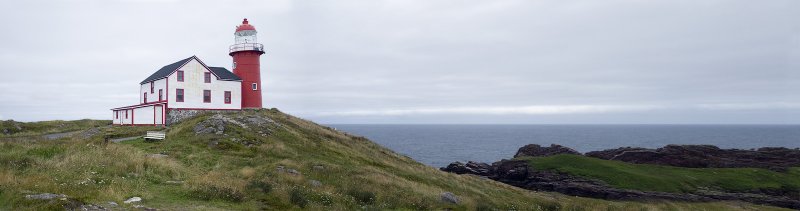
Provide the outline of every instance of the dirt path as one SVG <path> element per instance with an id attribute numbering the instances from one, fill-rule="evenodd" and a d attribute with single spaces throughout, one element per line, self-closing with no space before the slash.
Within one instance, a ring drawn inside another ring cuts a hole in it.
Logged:
<path id="1" fill-rule="evenodd" d="M 76 133 L 80 131 L 71 131 L 73 132 L 56 133 L 43 135 L 44 138 L 48 140 L 53 140 L 62 138 Z"/>

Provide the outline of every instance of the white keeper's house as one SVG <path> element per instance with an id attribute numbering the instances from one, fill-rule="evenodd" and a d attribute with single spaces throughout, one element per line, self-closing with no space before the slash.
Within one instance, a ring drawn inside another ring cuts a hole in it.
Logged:
<path id="1" fill-rule="evenodd" d="M 240 110 L 244 108 L 261 108 L 260 66 L 259 57 L 264 53 L 262 44 L 256 43 L 256 32 L 254 27 L 245 19 L 241 25 L 237 26 L 235 34 L 235 44 L 230 46 L 229 55 L 233 57 L 233 73 L 223 67 L 212 67 L 205 64 L 195 55 L 162 67 L 140 82 L 138 94 L 139 98 L 139 104 L 110 109 L 114 112 L 112 116 L 114 125 L 164 125 L 169 123 L 168 119 L 171 113 L 188 110 Z"/>

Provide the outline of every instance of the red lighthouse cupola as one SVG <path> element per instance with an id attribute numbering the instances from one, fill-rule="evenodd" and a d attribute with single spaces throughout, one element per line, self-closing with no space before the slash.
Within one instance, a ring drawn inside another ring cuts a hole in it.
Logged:
<path id="1" fill-rule="evenodd" d="M 229 55 L 233 57 L 233 73 L 242 79 L 241 88 L 242 93 L 241 102 L 242 108 L 262 108 L 262 97 L 261 93 L 262 87 L 260 73 L 260 56 L 265 53 L 262 44 L 257 42 L 256 31 L 254 26 L 250 25 L 247 19 L 244 19 L 241 25 L 236 27 L 235 36 L 235 44 L 231 45 Z"/>

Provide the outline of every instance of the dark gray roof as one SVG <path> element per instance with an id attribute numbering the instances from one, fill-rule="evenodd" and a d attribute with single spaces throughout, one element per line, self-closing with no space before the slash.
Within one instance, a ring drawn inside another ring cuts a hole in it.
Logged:
<path id="1" fill-rule="evenodd" d="M 226 80 L 241 81 L 241 78 L 236 75 L 230 71 L 223 67 L 209 67 L 209 68 L 214 74 L 220 78 L 220 80 Z"/>
<path id="2" fill-rule="evenodd" d="M 192 59 L 196 59 L 205 66 L 202 61 L 201 61 L 195 56 L 190 57 L 165 66 L 161 68 L 157 71 L 141 82 L 140 84 L 144 84 L 149 82 L 158 80 L 164 78 L 168 76 L 188 62 Z M 241 81 L 241 78 L 240 78 L 231 72 L 226 69 L 222 67 L 208 67 L 209 70 L 221 80 L 226 80 Z"/>

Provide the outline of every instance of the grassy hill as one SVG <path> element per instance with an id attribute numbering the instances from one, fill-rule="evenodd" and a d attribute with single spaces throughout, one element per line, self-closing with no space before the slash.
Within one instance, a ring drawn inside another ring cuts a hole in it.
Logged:
<path id="1" fill-rule="evenodd" d="M 786 172 L 777 172 L 764 169 L 752 168 L 687 168 L 668 166 L 641 164 L 634 164 L 617 161 L 606 160 L 576 155 L 557 155 L 548 157 L 524 157 L 519 159 L 527 160 L 534 168 L 552 170 L 604 181 L 613 187 L 638 190 L 680 193 L 691 193 L 701 189 L 709 189 L 742 192 L 763 189 L 775 189 L 796 190 L 800 189 L 800 168 L 791 168 Z"/>
<path id="2" fill-rule="evenodd" d="M 126 209 L 134 205 L 121 202 L 131 197 L 141 197 L 143 201 L 135 204 L 148 207 L 169 210 L 291 210 L 296 209 L 331 210 L 546 210 L 778 210 L 782 209 L 735 202 L 690 203 L 657 201 L 643 202 L 608 201 L 567 196 L 555 193 L 528 191 L 476 176 L 451 174 L 426 166 L 378 145 L 364 138 L 351 135 L 279 112 L 274 108 L 216 115 L 206 114 L 169 127 L 167 140 L 160 142 L 146 142 L 140 139 L 117 143 L 103 144 L 102 135 L 66 138 L 54 141 L 0 141 L 0 210 L 25 210 L 58 209 L 78 203 L 88 203 L 108 207 L 111 201 Z M 106 135 L 118 136 L 154 129 L 146 127 L 112 127 L 102 130 Z M 67 195 L 71 200 L 26 200 L 25 194 L 54 193 Z M 458 197 L 459 203 L 455 204 L 443 201 L 440 195 L 449 191 Z"/>

